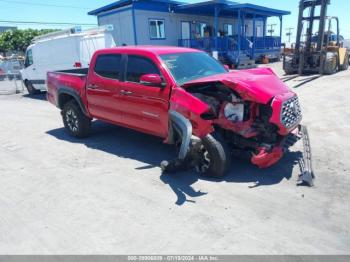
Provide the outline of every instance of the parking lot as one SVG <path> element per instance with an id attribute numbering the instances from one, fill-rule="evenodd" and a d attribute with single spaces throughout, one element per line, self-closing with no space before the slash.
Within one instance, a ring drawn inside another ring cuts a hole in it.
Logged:
<path id="1" fill-rule="evenodd" d="M 172 148 L 162 144 L 161 140 L 129 130 L 97 121 L 93 123 L 93 132 L 90 138 L 80 140 L 69 137 L 64 130 L 59 110 L 45 100 L 45 95 L 31 96 L 24 94 L 2 95 L 0 100 L 0 249 L 2 254 L 177 254 L 350 254 L 350 102 L 350 70 L 330 76 L 324 76 L 309 82 L 310 76 L 288 79 L 281 75 L 299 95 L 304 115 L 304 124 L 308 127 L 313 150 L 314 170 L 317 177 L 314 188 L 295 186 L 300 170 L 298 163 L 303 148 L 300 142 L 274 167 L 262 171 L 243 160 L 234 160 L 229 175 L 221 181 L 204 179 L 193 171 L 162 175 L 158 164 L 165 159 L 172 159 L 175 154 Z M 281 63 L 271 65 L 281 72 Z"/>
<path id="2" fill-rule="evenodd" d="M 7 78 L 5 79 L 0 81 L 0 95 L 9 95 L 19 93 L 24 91 L 24 87 L 25 88 L 20 79 L 14 79 L 10 80 Z"/>

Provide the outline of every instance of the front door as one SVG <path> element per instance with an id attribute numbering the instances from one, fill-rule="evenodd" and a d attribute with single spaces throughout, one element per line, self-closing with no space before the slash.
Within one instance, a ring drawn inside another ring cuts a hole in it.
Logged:
<path id="1" fill-rule="evenodd" d="M 191 37 L 191 29 L 190 22 L 181 22 L 181 29 L 182 35 L 182 39 L 190 39 Z"/>
<path id="2" fill-rule="evenodd" d="M 150 86 L 143 85 L 140 81 L 141 76 L 147 74 L 155 74 L 162 75 L 160 70 L 153 61 L 145 57 L 134 55 L 128 55 L 125 77 L 125 81 L 121 85 L 120 97 L 118 103 L 122 112 L 122 120 L 124 125 L 143 132 L 148 133 L 165 138 L 168 132 L 168 116 L 170 88 L 169 86 L 164 87 Z"/>
<path id="3" fill-rule="evenodd" d="M 22 76 L 24 80 L 28 80 L 32 83 L 34 87 L 40 89 L 40 85 L 39 81 L 38 76 L 36 65 L 34 62 L 33 49 L 28 49 L 26 53 L 25 63 L 25 67 L 22 71 Z M 41 84 L 45 84 L 43 83 L 42 83 Z"/>
<path id="4" fill-rule="evenodd" d="M 181 22 L 181 39 L 183 39 L 183 46 L 186 47 L 191 47 L 190 43 L 191 35 L 191 26 L 190 22 Z"/>
<path id="5" fill-rule="evenodd" d="M 121 87 L 120 76 L 122 57 L 120 54 L 102 54 L 97 56 L 95 63 L 95 67 L 90 69 L 92 72 L 89 73 L 89 77 L 87 81 L 88 84 L 86 90 L 89 112 L 93 117 L 110 122 L 117 123 L 121 123 L 121 112 L 118 103 L 117 103 Z"/>

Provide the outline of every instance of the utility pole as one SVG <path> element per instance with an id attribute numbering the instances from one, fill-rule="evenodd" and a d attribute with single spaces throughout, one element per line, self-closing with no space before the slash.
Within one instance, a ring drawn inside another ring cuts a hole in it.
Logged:
<path id="1" fill-rule="evenodd" d="M 295 29 L 291 27 L 289 28 L 284 29 L 289 32 L 286 33 L 286 35 L 288 38 L 288 42 L 290 43 L 291 42 L 292 30 L 293 30 Z"/>
<path id="2" fill-rule="evenodd" d="M 269 32 L 271 37 L 272 37 L 274 32 L 275 32 L 274 27 L 278 25 L 276 24 L 269 24 L 268 27 L 270 27 L 270 30 L 268 30 L 268 34 Z"/>

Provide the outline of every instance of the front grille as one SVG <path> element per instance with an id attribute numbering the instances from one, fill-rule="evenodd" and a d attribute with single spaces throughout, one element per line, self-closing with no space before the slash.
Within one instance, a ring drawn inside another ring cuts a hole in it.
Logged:
<path id="1" fill-rule="evenodd" d="M 290 99 L 284 102 L 282 107 L 281 116 L 281 121 L 283 125 L 287 128 L 290 128 L 294 126 L 299 123 L 302 117 L 301 109 L 300 106 L 299 101 L 297 96 L 295 96 Z"/>

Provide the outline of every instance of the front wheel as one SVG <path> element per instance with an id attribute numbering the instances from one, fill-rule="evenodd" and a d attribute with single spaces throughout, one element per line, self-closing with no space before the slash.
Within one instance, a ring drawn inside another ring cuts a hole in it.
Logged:
<path id="1" fill-rule="evenodd" d="M 30 81 L 26 80 L 25 83 L 25 85 L 27 89 L 29 94 L 32 95 L 39 94 L 40 92 L 40 90 L 35 89 L 33 85 Z"/>
<path id="2" fill-rule="evenodd" d="M 209 134 L 202 139 L 202 143 L 200 147 L 198 152 L 199 156 L 196 167 L 197 171 L 201 173 L 204 176 L 218 178 L 224 177 L 228 170 L 230 165 L 230 154 L 225 141 L 219 135 L 214 133 L 213 135 Z"/>
<path id="3" fill-rule="evenodd" d="M 326 55 L 326 60 L 324 66 L 324 74 L 329 75 L 335 74 L 338 70 L 338 56 L 337 54 L 332 52 L 328 52 Z"/>
<path id="4" fill-rule="evenodd" d="M 69 134 L 74 137 L 81 138 L 87 137 L 89 134 L 91 126 L 91 119 L 86 116 L 82 111 L 78 104 L 73 100 L 71 100 L 64 105 L 62 112 L 62 116 L 64 125 Z"/>

